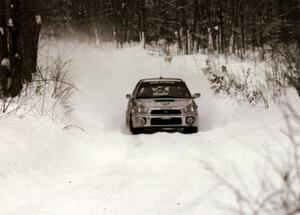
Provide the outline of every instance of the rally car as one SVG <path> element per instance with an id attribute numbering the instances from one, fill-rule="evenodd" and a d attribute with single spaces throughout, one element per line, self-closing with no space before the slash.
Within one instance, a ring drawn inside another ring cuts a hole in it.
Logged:
<path id="1" fill-rule="evenodd" d="M 143 79 L 138 82 L 132 94 L 127 94 L 128 104 L 126 115 L 126 123 L 129 129 L 132 134 L 138 134 L 146 131 L 161 130 L 179 130 L 185 133 L 196 133 L 198 130 L 198 107 L 194 100 L 200 97 L 200 92 L 192 95 L 191 94 L 185 83 L 182 79 L 170 78 L 153 78 L 149 79 Z"/>

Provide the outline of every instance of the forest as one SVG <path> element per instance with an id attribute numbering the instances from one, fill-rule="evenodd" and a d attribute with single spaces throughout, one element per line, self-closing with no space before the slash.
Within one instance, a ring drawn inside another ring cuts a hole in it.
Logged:
<path id="1" fill-rule="evenodd" d="M 243 59 L 247 51 L 258 52 L 261 60 L 265 59 L 267 53 L 279 53 L 289 61 L 293 69 L 289 72 L 289 76 L 299 76 L 300 19 L 299 14 L 299 0 L 293 0 L 169 0 L 75 0 L 53 0 L 39 2 L 35 0 L 22 1 L 16 0 L 5 0 L 0 2 L 0 59 L 8 58 L 11 64 L 12 84 L 12 90 L 11 95 L 15 96 L 21 88 L 22 82 L 31 80 L 31 74 L 35 73 L 36 55 L 40 33 L 41 37 L 56 38 L 76 38 L 82 42 L 92 42 L 101 43 L 114 41 L 120 48 L 126 43 L 141 41 L 150 46 L 162 42 L 165 46 L 164 50 L 166 53 L 169 45 L 176 44 L 178 48 L 177 53 L 189 54 L 201 52 L 206 53 L 214 52 L 228 54 L 234 54 Z"/>
<path id="2" fill-rule="evenodd" d="M 267 46 L 274 47 L 279 43 L 286 44 L 300 44 L 299 25 L 299 0 L 255 0 L 251 1 L 247 0 L 170 0 L 166 1 L 160 0 L 91 0 L 83 1 L 61 0 L 54 0 L 40 5 L 41 13 L 44 18 L 44 24 L 55 37 L 80 35 L 85 40 L 93 40 L 100 39 L 104 41 L 116 40 L 121 45 L 126 42 L 138 41 L 144 38 L 147 43 L 163 39 L 170 43 L 178 42 L 180 50 L 187 54 L 210 48 L 221 53 L 232 52 L 241 55 L 248 49 L 260 49 L 264 51 Z"/>

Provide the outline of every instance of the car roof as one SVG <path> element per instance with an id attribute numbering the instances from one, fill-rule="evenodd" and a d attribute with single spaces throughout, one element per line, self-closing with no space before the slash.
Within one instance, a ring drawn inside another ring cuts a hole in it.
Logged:
<path id="1" fill-rule="evenodd" d="M 159 78 L 153 78 L 141 79 L 141 82 L 164 82 L 164 81 L 168 82 L 172 81 L 173 82 L 183 82 L 183 80 L 178 78 L 165 78 L 161 77 Z"/>

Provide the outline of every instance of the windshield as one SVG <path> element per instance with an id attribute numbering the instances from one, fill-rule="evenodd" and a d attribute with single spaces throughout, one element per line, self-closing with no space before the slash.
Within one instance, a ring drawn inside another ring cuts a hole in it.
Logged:
<path id="1" fill-rule="evenodd" d="M 184 82 L 145 82 L 140 85 L 137 95 L 137 99 L 156 98 L 191 98 L 191 96 Z"/>

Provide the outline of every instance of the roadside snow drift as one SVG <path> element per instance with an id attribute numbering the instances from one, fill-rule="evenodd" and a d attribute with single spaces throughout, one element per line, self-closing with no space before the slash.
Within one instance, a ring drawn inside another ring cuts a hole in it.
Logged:
<path id="1" fill-rule="evenodd" d="M 163 58 L 152 54 L 140 47 L 134 47 L 118 50 L 111 48 L 98 48 L 77 44 L 59 45 L 55 48 L 72 59 L 72 72 L 76 78 L 76 85 L 79 90 L 73 98 L 76 109 L 59 124 L 46 117 L 38 118 L 28 115 L 21 118 L 15 115 L 7 116 L 1 115 L 0 123 L 0 215 L 97 215 L 101 214 L 122 215 L 166 215 L 233 214 L 225 210 L 236 206 L 234 195 L 212 174 L 212 169 L 226 179 L 240 187 L 248 187 L 253 196 L 257 194 L 261 177 L 271 177 L 273 173 L 264 155 L 285 157 L 284 151 L 290 140 L 281 132 L 286 129 L 286 118 L 282 115 L 282 106 L 272 105 L 267 111 L 263 107 L 240 104 L 227 97 L 214 95 L 209 88 L 209 84 L 200 69 L 205 66 L 206 56 L 175 56 L 170 64 L 166 64 Z M 159 76 L 184 78 L 192 93 L 200 92 L 203 96 L 197 101 L 199 108 L 199 133 L 191 135 L 162 132 L 132 136 L 125 126 L 126 94 L 131 92 L 139 79 Z M 289 92 L 289 102 L 296 107 L 300 104 L 294 92 Z"/>

